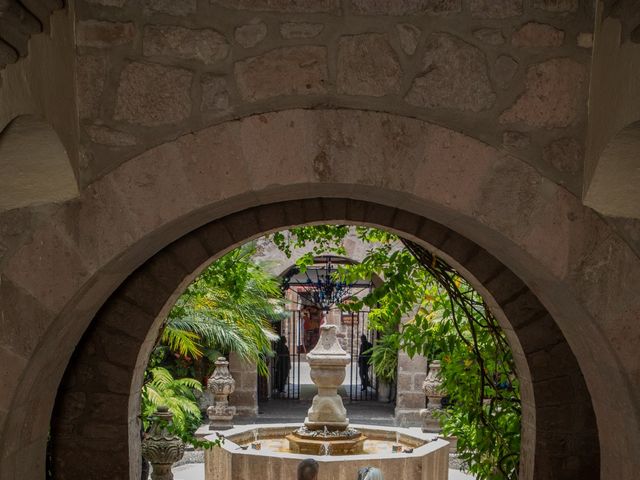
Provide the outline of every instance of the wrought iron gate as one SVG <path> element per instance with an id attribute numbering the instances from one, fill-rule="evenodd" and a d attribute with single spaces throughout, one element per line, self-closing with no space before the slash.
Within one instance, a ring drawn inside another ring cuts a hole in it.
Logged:
<path id="1" fill-rule="evenodd" d="M 273 347 L 275 355 L 271 363 L 271 398 L 282 399 L 300 399 L 300 383 L 301 367 L 300 363 L 303 329 L 301 313 L 298 309 L 289 312 L 288 317 L 280 322 L 280 326 L 279 333 L 286 343 L 278 342 Z"/>
<path id="2" fill-rule="evenodd" d="M 288 317 L 282 321 L 276 329 L 285 340 L 275 343 L 273 348 L 276 353 L 271 362 L 271 398 L 296 400 L 300 399 L 302 377 L 308 377 L 308 367 L 306 363 L 306 353 L 312 349 L 317 339 L 316 331 L 305 331 L 303 315 L 300 310 L 289 311 Z M 377 400 L 378 383 L 372 367 L 360 361 L 361 334 L 365 336 L 372 345 L 376 337 L 376 332 L 368 329 L 368 312 L 362 311 L 353 313 L 341 313 L 341 321 L 340 336 L 342 345 L 346 352 L 350 355 L 351 361 L 346 368 L 346 382 L 340 391 L 345 399 L 350 401 Z M 363 389 L 363 379 L 368 381 L 368 385 Z"/>

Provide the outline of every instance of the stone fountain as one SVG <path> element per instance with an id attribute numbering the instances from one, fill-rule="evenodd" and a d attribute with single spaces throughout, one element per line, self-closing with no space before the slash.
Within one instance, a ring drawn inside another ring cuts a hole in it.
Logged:
<path id="1" fill-rule="evenodd" d="M 289 448 L 292 452 L 316 455 L 320 454 L 328 448 L 331 453 L 340 455 L 362 453 L 366 436 L 354 429 L 349 427 L 349 420 L 346 415 L 346 411 L 341 398 L 337 392 L 345 377 L 345 367 L 350 361 L 349 355 L 343 350 L 338 341 L 336 333 L 337 326 L 324 324 L 320 328 L 320 336 L 316 347 L 306 355 L 311 371 L 311 378 L 318 388 L 318 392 L 314 397 L 303 426 L 285 438 L 289 441 Z"/>
<path id="2" fill-rule="evenodd" d="M 317 346 L 306 355 L 311 368 L 311 377 L 318 390 L 302 426 L 298 423 L 278 424 L 242 425 L 204 437 L 212 441 L 225 437 L 220 445 L 205 451 L 205 480 L 230 480 L 250 478 L 276 480 L 295 478 L 298 463 L 311 455 L 320 465 L 318 480 L 353 480 L 361 467 L 373 465 L 379 467 L 386 478 L 405 478 L 414 480 L 446 480 L 448 475 L 448 443 L 434 435 L 413 429 L 367 425 L 350 425 L 344 405 L 337 391 L 346 376 L 345 366 L 350 362 L 349 355 L 341 348 L 333 325 L 322 325 L 320 329 L 320 336 Z M 209 425 L 204 430 L 210 435 Z"/>

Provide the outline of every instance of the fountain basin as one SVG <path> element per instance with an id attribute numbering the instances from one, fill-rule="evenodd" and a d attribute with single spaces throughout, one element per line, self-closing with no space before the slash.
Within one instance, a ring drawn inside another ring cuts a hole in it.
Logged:
<path id="1" fill-rule="evenodd" d="M 364 425 L 350 425 L 368 438 L 364 441 L 365 453 L 350 455 L 315 455 L 294 453 L 289 450 L 286 437 L 302 425 L 293 424 L 269 424 L 240 426 L 220 432 L 226 439 L 221 446 L 205 451 L 205 480 L 243 480 L 254 478 L 265 480 L 295 479 L 298 465 L 304 458 L 315 458 L 320 464 L 318 480 L 354 480 L 359 469 L 366 466 L 379 467 L 387 479 L 400 478 L 414 480 L 447 480 L 449 443 L 433 434 L 425 434 L 416 429 L 410 429 Z M 254 449 L 250 445 L 254 440 L 254 431 L 257 427 L 259 431 L 260 450 Z M 407 452 L 392 452 L 391 446 L 396 443 L 397 438 Z M 218 438 L 215 434 L 205 437 L 210 440 Z"/>

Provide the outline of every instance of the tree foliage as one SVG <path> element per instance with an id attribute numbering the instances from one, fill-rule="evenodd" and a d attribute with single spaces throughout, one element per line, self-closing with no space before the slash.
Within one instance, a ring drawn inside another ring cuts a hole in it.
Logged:
<path id="1" fill-rule="evenodd" d="M 283 302 L 279 284 L 251 260 L 256 247 L 252 244 L 247 244 L 218 259 L 209 266 L 189 285 L 170 311 L 157 343 L 152 353 L 146 373 L 142 394 L 142 418 L 145 423 L 158 405 L 167 405 L 174 414 L 173 429 L 182 436 L 193 432 L 199 425 L 201 416 L 194 392 L 202 392 L 202 384 L 210 374 L 216 357 L 234 352 L 241 358 L 256 364 L 260 373 L 264 375 L 268 374 L 266 358 L 272 354 L 271 342 L 278 338 L 271 329 L 270 322 L 284 315 Z"/>
<path id="2" fill-rule="evenodd" d="M 376 275 L 385 281 L 363 298 L 342 305 L 343 309 L 355 311 L 368 307 L 371 327 L 382 333 L 374 345 L 371 357 L 374 369 L 381 378 L 392 379 L 397 367 L 397 352 L 401 349 L 411 356 L 418 354 L 432 360 L 441 359 L 443 385 L 448 395 L 448 402 L 441 419 L 444 433 L 458 438 L 458 454 L 465 462 L 469 471 L 479 479 L 517 479 L 520 448 L 520 393 L 512 356 L 503 332 L 477 292 L 456 272 L 436 257 L 430 256 L 428 264 L 413 250 L 407 249 L 398 237 L 388 232 L 359 226 L 356 231 L 359 238 L 371 246 L 360 264 L 340 265 L 337 274 L 341 281 L 351 282 Z M 297 227 L 281 234 L 273 241 L 289 256 L 292 248 L 301 248 L 314 241 L 313 255 L 341 250 L 349 228 L 344 226 Z"/>

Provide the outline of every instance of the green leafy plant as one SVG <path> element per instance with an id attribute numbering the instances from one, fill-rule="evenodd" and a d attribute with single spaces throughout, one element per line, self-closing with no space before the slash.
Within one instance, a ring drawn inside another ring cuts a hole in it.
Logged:
<path id="1" fill-rule="evenodd" d="M 372 228 L 356 227 L 358 238 L 371 245 L 360 264 L 341 265 L 337 274 L 340 279 L 347 282 L 378 275 L 384 282 L 365 297 L 342 305 L 343 309 L 356 311 L 368 306 L 370 326 L 379 332 L 379 337 L 371 351 L 371 361 L 377 374 L 387 379 L 393 378 L 397 365 L 397 353 L 401 348 L 410 356 L 421 355 L 442 361 L 441 377 L 448 396 L 448 405 L 440 417 L 444 433 L 458 438 L 457 450 L 470 472 L 480 480 L 517 479 L 520 453 L 520 394 L 512 355 L 503 332 L 477 292 L 447 264 L 416 245 L 401 239 L 391 233 Z M 349 230 L 345 227 L 310 226 L 292 229 L 277 239 L 276 244 L 287 252 L 291 246 L 302 247 L 318 236 L 320 248 L 339 248 Z M 314 248 L 314 255 L 322 253 Z"/>

